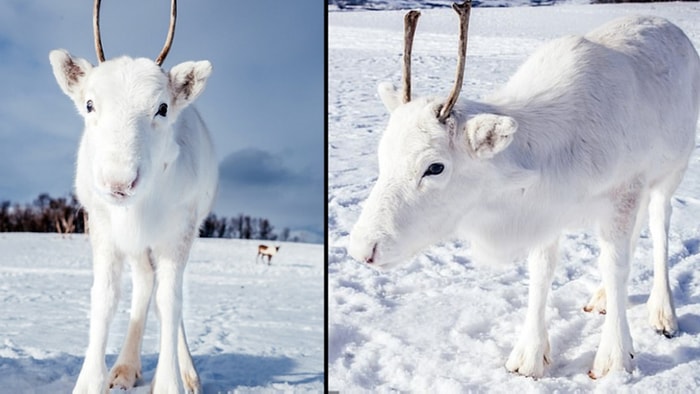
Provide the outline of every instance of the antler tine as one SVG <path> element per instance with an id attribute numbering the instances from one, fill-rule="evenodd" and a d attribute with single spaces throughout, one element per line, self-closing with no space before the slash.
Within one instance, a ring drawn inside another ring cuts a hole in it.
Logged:
<path id="1" fill-rule="evenodd" d="M 174 36 L 175 30 L 176 21 L 177 13 L 177 7 L 176 0 L 172 0 L 171 5 L 171 11 L 170 24 L 168 34 L 164 46 L 155 61 L 157 65 L 161 66 L 163 62 L 168 54 L 172 44 Z"/>
<path id="2" fill-rule="evenodd" d="M 471 0 L 467 0 L 461 4 L 453 3 L 453 9 L 459 14 L 460 22 L 460 36 L 458 52 L 458 62 L 455 83 L 449 95 L 438 116 L 439 122 L 444 122 L 450 114 L 453 108 L 456 103 L 462 87 L 466 57 L 467 42 L 469 18 L 471 9 Z"/>
<path id="3" fill-rule="evenodd" d="M 411 100 L 411 56 L 413 40 L 415 33 L 418 19 L 420 15 L 420 12 L 415 10 L 411 10 L 404 16 L 404 52 L 403 57 L 404 61 L 403 66 L 403 102 L 406 103 Z"/>
<path id="4" fill-rule="evenodd" d="M 94 4 L 93 15 L 93 19 L 94 41 L 97 58 L 100 63 L 105 61 L 105 59 L 101 41 L 101 36 L 100 32 L 99 19 L 101 0 L 95 0 Z"/>

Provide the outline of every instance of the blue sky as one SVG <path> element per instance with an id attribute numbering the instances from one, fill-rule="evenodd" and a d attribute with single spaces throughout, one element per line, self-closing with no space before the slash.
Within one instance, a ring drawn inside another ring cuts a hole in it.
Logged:
<path id="1" fill-rule="evenodd" d="M 211 60 L 214 70 L 205 91 L 195 103 L 211 131 L 220 164 L 220 190 L 214 210 L 218 215 L 233 216 L 241 213 L 268 218 L 278 230 L 287 227 L 323 234 L 324 178 L 324 118 L 323 105 L 324 83 L 324 7 L 321 1 L 265 1 L 181 0 L 178 5 L 178 18 L 174 44 L 163 66 L 167 69 L 186 60 Z M 63 196 L 72 191 L 75 158 L 83 122 L 69 98 L 63 95 L 54 79 L 48 60 L 49 50 L 63 48 L 96 64 L 92 32 L 92 0 L 41 1 L 37 0 L 5 0 L 0 3 L 0 170 L 0 200 L 30 203 L 39 193 L 47 192 L 54 196 Z M 154 58 L 162 47 L 168 26 L 170 1 L 165 0 L 103 0 L 101 22 L 103 46 L 107 58 L 123 55 Z"/>

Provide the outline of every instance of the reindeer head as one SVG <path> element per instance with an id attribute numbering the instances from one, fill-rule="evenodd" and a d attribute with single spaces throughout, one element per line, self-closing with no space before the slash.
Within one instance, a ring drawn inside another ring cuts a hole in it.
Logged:
<path id="1" fill-rule="evenodd" d="M 480 182 L 491 169 L 488 161 L 511 143 L 511 135 L 517 130 L 517 123 L 510 117 L 478 112 L 480 108 L 467 106 L 458 111 L 453 111 L 462 85 L 466 52 L 468 22 L 471 6 L 469 0 L 452 6 L 460 16 L 460 35 L 459 58 L 455 84 L 447 99 L 423 98 L 411 100 L 410 85 L 410 63 L 412 42 L 419 13 L 411 10 L 405 17 L 405 38 L 403 80 L 403 92 L 399 93 L 391 84 L 383 83 L 379 85 L 379 95 L 391 114 L 387 128 L 380 141 L 378 151 L 379 176 L 351 233 L 349 251 L 354 258 L 377 266 L 389 267 L 407 259 L 425 247 L 443 239 L 453 233 L 466 212 L 456 214 L 452 207 L 469 205 L 470 201 L 479 199 Z"/>
<path id="2" fill-rule="evenodd" d="M 94 10 L 95 45 L 99 64 L 94 66 L 84 59 L 74 57 L 64 50 L 50 51 L 50 60 L 56 80 L 63 92 L 71 98 L 86 122 L 79 155 L 79 168 L 83 159 L 89 163 L 88 174 L 93 191 L 110 203 L 127 204 L 140 195 L 144 195 L 154 177 L 166 170 L 179 154 L 179 147 L 174 130 L 180 113 L 201 93 L 211 72 L 211 65 L 208 61 L 186 62 L 173 67 L 168 73 L 160 67 L 171 47 L 174 34 L 176 14 L 176 1 L 172 0 L 171 19 L 168 36 L 162 51 L 155 61 L 144 58 L 121 57 L 105 61 L 99 29 L 99 12 L 100 0 L 96 0 Z"/>

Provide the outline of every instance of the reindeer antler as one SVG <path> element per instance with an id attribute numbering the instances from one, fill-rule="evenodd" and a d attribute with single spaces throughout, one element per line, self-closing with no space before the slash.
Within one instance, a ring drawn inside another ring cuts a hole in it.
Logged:
<path id="1" fill-rule="evenodd" d="M 168 54 L 171 47 L 174 37 L 177 13 L 177 4 L 176 0 L 171 0 L 171 11 L 169 31 L 164 46 L 155 61 L 160 67 Z M 105 61 L 105 58 L 101 41 L 101 36 L 100 32 L 99 19 L 101 0 L 95 0 L 93 14 L 93 24 L 95 47 L 98 60 L 101 63 Z"/>
<path id="2" fill-rule="evenodd" d="M 403 57 L 404 61 L 403 66 L 403 103 L 408 103 L 411 99 L 411 59 L 412 45 L 420 12 L 415 10 L 411 10 L 404 16 L 404 52 Z"/>
<path id="3" fill-rule="evenodd" d="M 100 63 L 104 62 L 105 60 L 104 54 L 102 46 L 99 22 L 99 17 L 101 0 L 95 0 L 94 4 L 93 15 L 93 20 L 94 40 L 95 48 L 98 61 Z"/>
<path id="4" fill-rule="evenodd" d="M 452 5 L 453 9 L 458 13 L 460 20 L 460 36 L 458 52 L 458 63 L 455 83 L 449 95 L 438 116 L 438 120 L 444 123 L 456 103 L 462 87 L 466 56 L 468 27 L 471 8 L 471 0 L 466 0 L 461 5 L 456 3 Z"/>
<path id="5" fill-rule="evenodd" d="M 177 9 L 176 0 L 172 0 L 171 5 L 171 9 L 170 24 L 168 34 L 164 46 L 155 61 L 157 65 L 161 66 L 163 62 L 168 54 L 172 44 L 174 36 L 175 30 L 176 21 L 177 13 Z"/>

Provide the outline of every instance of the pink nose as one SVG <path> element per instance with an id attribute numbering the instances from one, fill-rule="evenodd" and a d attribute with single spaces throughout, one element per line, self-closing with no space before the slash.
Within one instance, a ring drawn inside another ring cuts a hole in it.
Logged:
<path id="1" fill-rule="evenodd" d="M 136 186 L 139 179 L 137 173 L 135 177 L 130 181 L 124 182 L 120 182 L 108 183 L 108 187 L 110 192 L 112 196 L 119 198 L 125 198 L 129 196 L 133 195 L 133 190 Z"/>
<path id="2" fill-rule="evenodd" d="M 369 233 L 362 228 L 356 226 L 350 234 L 347 252 L 356 261 L 368 264 L 377 264 L 382 258 L 382 252 L 379 247 L 380 237 L 374 235 L 374 233 Z"/>

